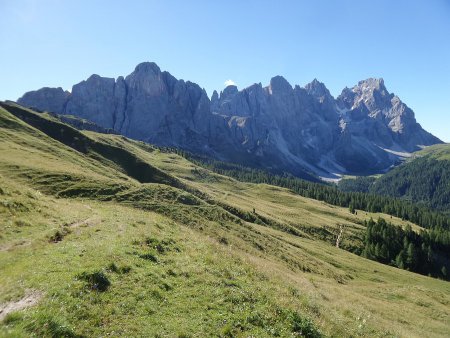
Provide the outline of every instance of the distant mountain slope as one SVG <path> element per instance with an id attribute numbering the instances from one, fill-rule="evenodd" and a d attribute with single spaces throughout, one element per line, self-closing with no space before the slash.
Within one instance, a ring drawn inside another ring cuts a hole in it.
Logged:
<path id="1" fill-rule="evenodd" d="M 324 84 L 315 80 L 303 87 L 291 86 L 282 76 L 274 76 L 266 88 L 257 83 L 240 91 L 234 86 L 228 86 L 220 94 L 215 91 L 210 100 L 204 89 L 194 83 L 177 79 L 167 72 L 162 72 L 155 63 L 146 62 L 138 65 L 130 75 L 113 79 L 93 75 L 86 80 L 74 85 L 70 93 L 58 88 L 45 88 L 24 94 L 18 101 L 22 105 L 66 115 L 74 115 L 91 121 L 104 128 L 108 128 L 128 137 L 160 145 L 177 147 L 201 154 L 206 154 L 222 160 L 270 170 L 276 172 L 289 172 L 300 177 L 313 180 L 315 175 L 331 178 L 343 173 L 365 174 L 382 172 L 394 165 L 406 154 L 418 150 L 419 146 L 441 143 L 439 139 L 428 133 L 416 122 L 413 111 L 396 96 L 388 92 L 382 79 L 366 79 L 350 89 L 346 87 L 338 98 L 333 98 Z"/>
<path id="2" fill-rule="evenodd" d="M 375 181 L 369 191 L 378 194 L 402 198 L 443 211 L 450 212 L 450 144 L 432 146 L 418 153 L 414 159 L 407 162 L 395 168 Z"/>

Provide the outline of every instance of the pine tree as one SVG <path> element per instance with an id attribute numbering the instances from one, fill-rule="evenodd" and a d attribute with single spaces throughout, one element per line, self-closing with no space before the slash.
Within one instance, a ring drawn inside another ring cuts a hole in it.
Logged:
<path id="1" fill-rule="evenodd" d="M 404 259 L 404 255 L 405 255 L 403 250 L 401 250 L 399 254 L 397 256 L 395 262 L 397 267 L 401 269 L 403 269 L 405 268 Z"/>
<path id="2" fill-rule="evenodd" d="M 350 213 L 355 214 L 356 210 L 355 211 L 355 207 L 352 201 L 349 206 L 349 209 Z"/>
<path id="3" fill-rule="evenodd" d="M 415 268 L 417 260 L 417 254 L 416 249 L 413 243 L 410 243 L 407 250 L 406 255 L 406 264 L 410 270 L 415 270 Z"/>

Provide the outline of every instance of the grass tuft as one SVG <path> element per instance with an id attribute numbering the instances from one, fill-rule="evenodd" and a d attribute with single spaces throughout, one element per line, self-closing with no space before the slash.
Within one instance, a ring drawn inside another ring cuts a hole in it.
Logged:
<path id="1" fill-rule="evenodd" d="M 114 273 L 121 274 L 126 274 L 130 272 L 132 268 L 129 266 L 118 266 L 113 262 L 108 266 L 107 270 Z"/>
<path id="2" fill-rule="evenodd" d="M 86 287 L 94 291 L 104 292 L 107 291 L 111 284 L 111 283 L 106 275 L 101 271 L 95 271 L 91 273 L 89 273 L 85 272 L 77 276 L 78 279 L 83 280 L 86 282 Z"/>
<path id="3" fill-rule="evenodd" d="M 152 262 L 158 263 L 158 259 L 154 254 L 147 252 L 148 253 L 140 254 L 139 253 L 139 257 L 143 259 L 148 260 Z"/>
<path id="4" fill-rule="evenodd" d="M 66 227 L 63 228 L 58 230 L 56 230 L 54 234 L 50 236 L 49 241 L 49 242 L 56 243 L 61 242 L 64 238 L 67 235 L 72 231 Z"/>
<path id="5" fill-rule="evenodd" d="M 55 320 L 53 316 L 48 314 L 40 314 L 33 320 L 29 322 L 25 325 L 25 329 L 34 336 L 40 337 L 65 338 L 82 338 L 83 336 L 75 333 L 70 327 Z"/>
<path id="6" fill-rule="evenodd" d="M 291 324 L 291 330 L 295 333 L 307 338 L 318 338 L 323 337 L 321 333 L 310 319 L 301 316 L 296 312 L 291 312 L 288 317 L 289 317 Z"/>

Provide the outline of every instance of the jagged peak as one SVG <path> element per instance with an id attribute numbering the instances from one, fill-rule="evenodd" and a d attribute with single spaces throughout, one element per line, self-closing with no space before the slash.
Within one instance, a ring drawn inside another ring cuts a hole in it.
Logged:
<path id="1" fill-rule="evenodd" d="M 211 97 L 211 101 L 217 101 L 219 99 L 219 95 L 217 91 L 215 90 L 214 90 Z"/>
<path id="2" fill-rule="evenodd" d="M 277 92 L 281 92 L 292 91 L 292 87 L 291 85 L 283 76 L 277 75 L 270 80 L 269 91 L 270 93 Z"/>
<path id="3" fill-rule="evenodd" d="M 384 83 L 384 79 L 382 78 L 369 78 L 358 82 L 357 86 L 353 87 L 355 88 L 359 88 L 363 90 L 372 90 L 386 91 L 387 93 L 387 90 Z"/>
<path id="4" fill-rule="evenodd" d="M 305 87 L 309 86 L 316 87 L 320 86 L 324 86 L 324 83 L 320 81 L 316 78 L 314 78 L 311 82 L 306 85 Z"/>
<path id="5" fill-rule="evenodd" d="M 319 81 L 315 78 L 312 82 L 309 83 L 304 87 L 308 94 L 316 97 L 327 96 L 331 96 L 330 91 L 326 88 L 325 84 Z"/>

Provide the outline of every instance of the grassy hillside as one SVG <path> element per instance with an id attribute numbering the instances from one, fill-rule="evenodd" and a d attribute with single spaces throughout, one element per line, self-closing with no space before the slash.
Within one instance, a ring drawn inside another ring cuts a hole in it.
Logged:
<path id="1" fill-rule="evenodd" d="M 24 122 L 0 107 L 0 280 L 1 336 L 50 336 L 57 337 L 104 336 L 205 337 L 290 336 L 445 337 L 450 329 L 450 283 L 376 263 L 335 247 L 338 232 L 343 229 L 342 247 L 360 246 L 363 220 L 380 215 L 361 212 L 352 215 L 348 210 L 305 198 L 279 187 L 239 182 L 199 167 L 176 154 L 164 153 L 145 144 L 117 136 L 78 131 L 47 116 L 8 106 L 30 124 Z M 406 227 L 406 222 L 392 217 L 394 223 Z"/>
<path id="2" fill-rule="evenodd" d="M 437 159 L 438 160 L 445 160 L 450 161 L 450 144 L 438 144 L 431 146 L 427 147 L 420 151 L 415 154 L 415 157 L 419 157 L 429 155 L 433 158 Z"/>
<path id="3" fill-rule="evenodd" d="M 194 163 L 213 172 L 231 177 L 243 182 L 256 183 L 264 183 L 286 188 L 301 196 L 325 202 L 336 206 L 348 208 L 353 211 L 359 209 L 368 212 L 384 212 L 410 221 L 428 229 L 437 228 L 450 229 L 450 217 L 442 212 L 434 210 L 428 207 L 400 199 L 387 196 L 383 196 L 371 193 L 367 193 L 369 187 L 375 178 L 367 178 L 361 177 L 351 180 L 344 180 L 339 183 L 339 189 L 332 185 L 324 184 L 320 184 L 303 180 L 288 174 L 278 175 L 261 170 L 216 160 L 207 157 L 195 155 L 176 149 L 168 149 L 169 151 L 179 154 Z M 350 183 L 345 185 L 341 183 Z"/>
<path id="4" fill-rule="evenodd" d="M 442 144 L 435 146 L 429 147 L 417 153 L 415 158 L 396 168 L 374 181 L 373 185 L 369 188 L 370 192 L 385 195 L 401 198 L 439 210 L 446 212 L 450 210 L 450 144 Z"/>

